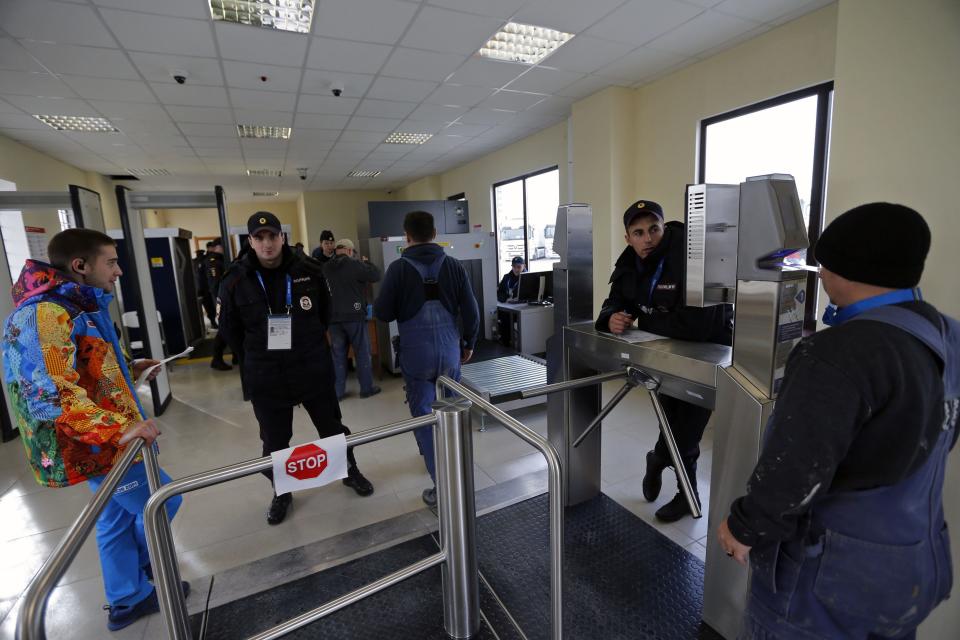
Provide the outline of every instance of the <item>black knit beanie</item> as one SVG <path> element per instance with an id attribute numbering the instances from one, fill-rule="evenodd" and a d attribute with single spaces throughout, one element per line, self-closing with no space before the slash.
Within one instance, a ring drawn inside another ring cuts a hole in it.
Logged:
<path id="1" fill-rule="evenodd" d="M 913 288 L 919 283 L 931 242 L 930 228 L 918 212 L 906 206 L 882 202 L 876 202 L 859 206 L 844 213 L 829 224 L 815 245 L 815 259 L 830 271 L 851 281 L 897 289 Z"/>

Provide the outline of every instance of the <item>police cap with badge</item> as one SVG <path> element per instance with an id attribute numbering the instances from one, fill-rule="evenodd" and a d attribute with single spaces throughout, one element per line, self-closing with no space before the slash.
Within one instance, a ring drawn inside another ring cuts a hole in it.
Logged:
<path id="1" fill-rule="evenodd" d="M 639 200 L 628 207 L 625 211 L 623 217 L 624 228 L 629 228 L 632 223 L 639 217 L 644 216 L 655 216 L 660 222 L 664 222 L 664 214 L 661 205 L 656 202 L 648 200 Z"/>
<path id="2" fill-rule="evenodd" d="M 247 226 L 249 235 L 254 235 L 261 230 L 268 229 L 273 231 L 278 234 L 282 234 L 281 224 L 278 218 L 272 213 L 264 211 L 260 211 L 253 214 L 248 220 Z"/>

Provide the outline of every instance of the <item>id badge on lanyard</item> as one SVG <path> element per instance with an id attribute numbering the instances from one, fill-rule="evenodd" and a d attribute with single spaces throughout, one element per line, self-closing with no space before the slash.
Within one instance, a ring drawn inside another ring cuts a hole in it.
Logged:
<path id="1" fill-rule="evenodd" d="M 286 314 L 276 314 L 272 312 L 267 291 L 262 276 L 258 270 L 257 276 L 266 296 L 269 313 L 267 317 L 267 351 L 292 349 L 292 317 L 290 313 L 292 302 L 292 284 L 290 274 L 286 275 Z"/>

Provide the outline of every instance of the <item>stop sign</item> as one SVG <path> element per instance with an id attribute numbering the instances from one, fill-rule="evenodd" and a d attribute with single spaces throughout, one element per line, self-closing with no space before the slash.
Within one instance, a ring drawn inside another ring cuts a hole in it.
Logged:
<path id="1" fill-rule="evenodd" d="M 318 477 L 326 468 L 328 457 L 326 451 L 317 445 L 310 443 L 293 449 L 285 464 L 287 474 L 299 480 L 304 480 Z"/>

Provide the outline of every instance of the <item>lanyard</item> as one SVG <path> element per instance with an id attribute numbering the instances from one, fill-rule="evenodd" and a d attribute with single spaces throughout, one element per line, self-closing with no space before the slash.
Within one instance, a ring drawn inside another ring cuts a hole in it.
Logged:
<path id="1" fill-rule="evenodd" d="M 870 309 L 882 306 L 923 299 L 919 288 L 914 289 L 901 289 L 865 299 L 845 307 L 837 308 L 830 305 L 824 315 L 824 323 L 830 325 L 841 324 Z"/>
<path id="2" fill-rule="evenodd" d="M 666 255 L 660 261 L 651 280 L 650 288 L 648 294 L 647 304 L 652 306 L 652 295 L 662 275 Z"/>
<path id="3" fill-rule="evenodd" d="M 286 311 L 289 316 L 292 306 L 292 282 L 291 277 L 288 273 L 286 276 Z M 263 278 L 260 272 L 256 271 L 257 277 L 265 294 L 269 313 L 273 315 L 272 307 L 270 303 L 270 298 L 265 286 Z"/>

